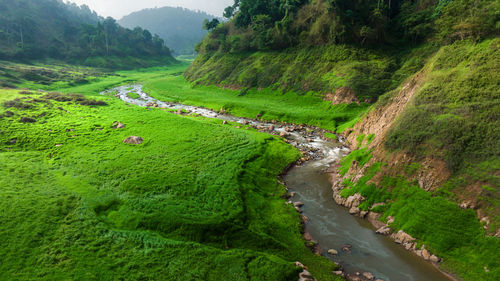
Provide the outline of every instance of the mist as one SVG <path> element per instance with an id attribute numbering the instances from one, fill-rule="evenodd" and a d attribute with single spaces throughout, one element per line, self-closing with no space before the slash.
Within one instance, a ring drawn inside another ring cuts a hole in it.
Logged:
<path id="1" fill-rule="evenodd" d="M 67 2 L 73 2 L 79 5 L 86 4 L 93 10 L 95 10 L 99 15 L 107 17 L 108 16 L 118 19 L 133 12 L 147 8 L 164 7 L 164 6 L 181 7 L 187 8 L 193 10 L 200 10 L 216 16 L 221 16 L 225 7 L 233 4 L 234 0 L 214 0 L 210 1 L 200 0 L 144 0 L 140 1 L 134 0 L 71 0 Z"/>

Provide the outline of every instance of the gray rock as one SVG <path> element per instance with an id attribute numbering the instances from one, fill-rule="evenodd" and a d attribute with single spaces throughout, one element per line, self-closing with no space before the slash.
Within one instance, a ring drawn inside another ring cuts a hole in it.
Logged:
<path id="1" fill-rule="evenodd" d="M 297 261 L 295 263 L 296 267 L 299 267 L 304 268 L 305 267 L 301 262 Z"/>
<path id="2" fill-rule="evenodd" d="M 391 236 L 397 244 L 402 244 L 415 241 L 415 238 L 414 238 L 408 234 L 401 230 L 396 233 L 391 235 Z"/>
<path id="3" fill-rule="evenodd" d="M 329 249 L 328 252 L 328 254 L 333 255 L 338 255 L 338 251 L 334 249 Z"/>
<path id="4" fill-rule="evenodd" d="M 428 250 L 427 251 L 423 245 L 421 249 L 422 253 L 422 257 L 426 260 L 429 260 L 431 255 Z"/>
<path id="5" fill-rule="evenodd" d="M 366 199 L 360 195 L 362 194 L 356 193 L 355 195 L 349 196 L 345 202 L 345 206 L 348 208 L 357 207 Z"/>
<path id="6" fill-rule="evenodd" d="M 114 122 L 112 126 L 113 126 L 113 129 L 121 129 L 126 127 L 127 126 L 122 123 L 118 122 Z"/>
<path id="7" fill-rule="evenodd" d="M 393 223 L 395 219 L 393 216 L 388 216 L 387 219 L 387 223 L 388 225 Z"/>
<path id="8" fill-rule="evenodd" d="M 297 203 L 296 201 L 293 205 L 295 206 L 293 207 L 298 207 L 299 208 L 305 205 L 304 204 L 304 203 L 299 201 Z"/>
<path id="9" fill-rule="evenodd" d="M 440 260 L 437 256 L 433 255 L 431 255 L 429 259 L 431 262 L 438 263 Z"/>
<path id="10" fill-rule="evenodd" d="M 144 139 L 140 137 L 136 136 L 132 136 L 127 138 L 122 142 L 128 144 L 133 144 L 137 145 L 142 144 Z"/>
<path id="11" fill-rule="evenodd" d="M 389 227 L 385 226 L 382 227 L 376 230 L 377 235 L 378 234 L 385 235 L 389 235 L 391 233 L 391 229 Z"/>
<path id="12" fill-rule="evenodd" d="M 374 275 L 372 273 L 368 272 L 364 272 L 363 275 L 366 279 L 371 280 L 375 279 L 374 278 Z"/>
<path id="13" fill-rule="evenodd" d="M 280 135 L 280 137 L 288 137 L 290 134 L 287 132 L 281 132 Z"/>
<path id="14" fill-rule="evenodd" d="M 360 209 L 357 207 L 352 207 L 349 211 L 350 214 L 354 215 L 360 213 Z"/>

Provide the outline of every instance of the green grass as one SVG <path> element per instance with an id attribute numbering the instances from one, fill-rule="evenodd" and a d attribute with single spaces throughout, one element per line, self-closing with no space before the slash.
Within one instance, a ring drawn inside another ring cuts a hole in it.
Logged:
<path id="1" fill-rule="evenodd" d="M 302 93 L 313 91 L 323 95 L 330 93 L 335 93 L 337 89 L 346 87 L 353 91 L 360 102 L 375 102 L 379 96 L 390 90 L 395 88 L 408 77 L 420 70 L 426 62 L 428 57 L 436 51 L 435 47 L 429 44 L 405 50 L 390 51 L 356 47 L 347 45 L 331 44 L 311 47 L 294 47 L 281 51 L 235 52 L 218 51 L 214 52 L 201 52 L 186 72 L 187 79 L 198 84 L 211 85 L 219 84 L 242 88 L 269 88 Z M 210 36 L 205 39 L 204 44 L 211 41 Z"/>
<path id="2" fill-rule="evenodd" d="M 354 104 L 333 105 L 323 100 L 321 96 L 313 92 L 302 94 L 291 92 L 284 93 L 267 88 L 262 90 L 250 89 L 242 96 L 240 91 L 226 89 L 224 90 L 214 86 L 193 86 L 184 79 L 182 74 L 189 65 L 185 62 L 168 67 L 160 67 L 129 71 L 122 71 L 114 73 L 105 73 L 95 69 L 69 66 L 58 66 L 70 70 L 78 76 L 89 77 L 90 73 L 96 73 L 87 82 L 80 84 L 73 83 L 76 78 L 69 78 L 65 76 L 42 81 L 21 79 L 9 80 L 15 86 L 21 88 L 39 89 L 66 93 L 75 92 L 99 92 L 120 85 L 135 83 L 143 83 L 147 92 L 154 97 L 161 100 L 206 107 L 216 110 L 223 108 L 231 114 L 244 117 L 255 118 L 258 114 L 262 115 L 261 119 L 313 125 L 334 131 L 352 126 L 357 118 L 369 108 L 367 104 L 358 105 Z M 51 67 L 43 65 L 36 65 L 31 67 L 37 72 L 42 72 Z M 18 64 L 10 67 L 15 71 L 20 71 L 26 67 Z"/>
<path id="3" fill-rule="evenodd" d="M 0 104 L 17 99 L 16 107 L 0 107 L 0 202 L 0 242 L 0 280 L 140 280 L 294 280 L 299 272 L 292 263 L 298 260 L 306 264 L 319 280 L 335 280 L 331 272 L 336 266 L 326 259 L 315 255 L 306 247 L 300 231 L 299 216 L 293 207 L 284 205 L 285 188 L 277 183 L 276 176 L 290 163 L 300 157 L 298 151 L 275 137 L 250 130 L 237 129 L 220 121 L 196 117 L 181 117 L 159 109 L 148 109 L 127 105 L 116 98 L 98 95 L 100 91 L 117 85 L 157 78 L 169 73 L 179 73 L 178 67 L 126 72 L 99 78 L 92 82 L 77 86 L 32 84 L 34 89 L 40 88 L 65 93 L 82 93 L 86 99 L 105 101 L 106 106 L 87 106 L 71 101 L 60 102 L 43 98 L 45 93 L 20 94 L 18 90 L 0 90 Z M 130 145 L 122 143 L 125 138 L 134 135 L 144 137 L 144 144 Z M 115 120 L 124 123 L 127 128 L 118 130 L 111 127 Z M 34 118 L 36 123 L 20 123 L 20 117 Z M 4 115 L 10 110 L 14 116 Z"/>
<path id="4" fill-rule="evenodd" d="M 260 113 L 263 120 L 278 120 L 300 124 L 309 124 L 332 130 L 355 118 L 367 109 L 368 105 L 333 105 L 322 100 L 320 96 L 312 92 L 305 94 L 299 94 L 292 92 L 285 93 L 267 88 L 262 90 L 250 89 L 242 96 L 240 91 L 226 89 L 222 90 L 215 86 L 198 86 L 193 88 L 180 76 L 169 76 L 150 80 L 145 83 L 145 90 L 157 99 L 207 107 L 215 110 L 224 109 L 233 115 L 254 118 Z"/>
<path id="5" fill-rule="evenodd" d="M 140 97 L 141 96 L 137 93 L 135 92 L 131 92 L 127 94 L 128 97 L 134 99 L 139 99 Z"/>

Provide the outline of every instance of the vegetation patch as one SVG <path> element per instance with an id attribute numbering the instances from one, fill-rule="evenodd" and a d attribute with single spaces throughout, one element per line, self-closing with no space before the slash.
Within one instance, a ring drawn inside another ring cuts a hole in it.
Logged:
<path id="1" fill-rule="evenodd" d="M 140 99 L 140 95 L 138 93 L 134 92 L 130 92 L 126 95 L 130 98 L 133 99 Z"/>
<path id="2" fill-rule="evenodd" d="M 83 85 L 57 89 L 60 93 L 38 94 L 27 99 L 16 90 L 1 90 L 0 102 L 19 99 L 25 102 L 33 100 L 33 108 L 0 108 L 3 115 L 10 111 L 16 116 L 39 116 L 32 125 L 10 118 L 0 119 L 1 201 L 6 203 L 0 206 L 0 240 L 4 246 L 0 251 L 3 261 L 0 265 L 0 279 L 26 279 L 48 280 L 81 278 L 83 271 L 89 279 L 111 279 L 115 278 L 184 280 L 188 279 L 219 280 L 223 276 L 236 280 L 289 280 L 297 278 L 300 269 L 295 266 L 294 261 L 302 261 L 318 279 L 335 280 L 331 272 L 336 266 L 326 259 L 315 255 L 303 244 L 299 216 L 293 207 L 284 204 L 285 187 L 277 183 L 276 176 L 288 165 L 300 157 L 299 152 L 275 137 L 249 130 L 243 130 L 221 125 L 219 121 L 196 117 L 181 117 L 161 110 L 127 106 L 114 97 L 97 96 L 100 91 L 128 80 L 151 79 L 170 71 L 179 72 L 175 68 L 158 72 L 128 72 Z M 131 136 L 139 136 L 145 140 L 140 146 L 123 145 L 123 140 Z M 103 100 L 108 106 L 83 106 L 85 100 Z M 127 125 L 119 131 L 111 128 L 116 121 Z"/>

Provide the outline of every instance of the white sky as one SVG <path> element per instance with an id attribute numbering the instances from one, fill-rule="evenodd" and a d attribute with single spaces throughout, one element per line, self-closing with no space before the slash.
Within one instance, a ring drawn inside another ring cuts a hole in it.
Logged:
<path id="1" fill-rule="evenodd" d="M 67 0 L 65 1 L 73 2 L 79 5 L 86 4 L 93 10 L 94 10 L 100 15 L 105 17 L 110 16 L 120 20 L 123 16 L 130 14 L 132 12 L 148 8 L 169 6 L 176 7 L 184 7 L 193 10 L 200 10 L 216 16 L 222 16 L 224 8 L 234 3 L 234 0 Z"/>

